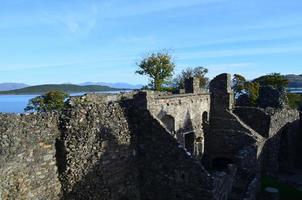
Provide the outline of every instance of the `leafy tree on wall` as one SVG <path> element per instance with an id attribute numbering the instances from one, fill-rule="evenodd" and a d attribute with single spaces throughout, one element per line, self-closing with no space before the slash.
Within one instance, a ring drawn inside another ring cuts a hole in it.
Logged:
<path id="1" fill-rule="evenodd" d="M 44 94 L 45 95 L 38 96 L 30 100 L 26 108 L 23 110 L 27 111 L 25 112 L 30 111 L 44 112 L 51 111 L 59 111 L 63 109 L 64 107 L 65 99 L 69 97 L 70 96 L 66 93 L 61 91 L 58 91 L 54 90 L 56 91 L 51 91 Z"/>
<path id="2" fill-rule="evenodd" d="M 165 51 L 161 51 L 163 52 L 153 53 L 151 54 L 142 59 L 138 64 L 137 62 L 138 69 L 135 73 L 142 75 L 148 75 L 150 79 L 150 85 L 152 89 L 157 90 L 161 90 L 163 84 L 167 82 L 172 77 L 175 66 L 174 62 L 172 60 L 172 56 L 168 53 Z"/>
<path id="3" fill-rule="evenodd" d="M 174 83 L 176 87 L 180 89 L 183 88 L 184 88 L 185 80 L 186 79 L 192 77 L 196 77 L 200 79 L 200 86 L 201 88 L 205 88 L 208 84 L 209 80 L 207 77 L 204 76 L 208 73 L 208 69 L 204 68 L 206 67 L 199 66 L 194 68 L 188 67 L 190 68 L 185 69 L 174 79 Z"/>

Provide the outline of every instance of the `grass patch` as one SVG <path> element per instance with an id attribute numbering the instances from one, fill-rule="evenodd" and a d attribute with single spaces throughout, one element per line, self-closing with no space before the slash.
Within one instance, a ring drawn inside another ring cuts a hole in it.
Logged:
<path id="1" fill-rule="evenodd" d="M 264 177 L 262 178 L 262 182 L 261 187 L 263 192 L 266 187 L 273 187 L 279 189 L 280 195 L 280 200 L 302 200 L 302 192 L 296 189 L 295 188 L 278 181 L 278 180 L 275 179 L 270 177 Z"/>
<path id="2" fill-rule="evenodd" d="M 288 96 L 288 100 L 289 106 L 293 109 L 301 109 L 302 107 L 302 94 L 298 94 L 288 93 L 287 96 Z"/>

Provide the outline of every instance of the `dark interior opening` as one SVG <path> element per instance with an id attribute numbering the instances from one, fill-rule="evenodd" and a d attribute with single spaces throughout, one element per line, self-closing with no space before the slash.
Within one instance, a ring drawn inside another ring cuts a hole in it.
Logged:
<path id="1" fill-rule="evenodd" d="M 202 125 L 204 125 L 208 123 L 208 114 L 205 110 L 205 112 L 203 112 L 202 117 Z"/>
<path id="2" fill-rule="evenodd" d="M 230 159 L 223 157 L 218 157 L 214 159 L 212 163 L 212 166 L 213 170 L 220 171 L 224 171 L 228 169 L 228 164 L 233 164 L 233 161 Z"/>
<path id="3" fill-rule="evenodd" d="M 184 136 L 185 142 L 185 147 L 189 153 L 190 152 L 192 155 L 194 152 L 194 144 L 195 136 L 194 132 L 190 132 L 192 133 L 188 133 L 184 135 L 185 137 Z"/>
<path id="4" fill-rule="evenodd" d="M 175 121 L 173 117 L 169 115 L 166 115 L 162 117 L 161 120 L 162 122 L 170 132 L 176 131 L 175 130 Z"/>

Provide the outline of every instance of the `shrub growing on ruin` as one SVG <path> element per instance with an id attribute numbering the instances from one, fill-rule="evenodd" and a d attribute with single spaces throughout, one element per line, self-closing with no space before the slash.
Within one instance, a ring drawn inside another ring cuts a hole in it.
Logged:
<path id="1" fill-rule="evenodd" d="M 51 91 L 44 94 L 45 95 L 38 96 L 30 100 L 26 108 L 24 109 L 26 112 L 31 111 L 43 112 L 52 111 L 59 111 L 63 109 L 64 108 L 65 100 L 69 96 L 67 93 L 60 91 Z"/>
<path id="2" fill-rule="evenodd" d="M 153 53 L 147 56 L 137 63 L 138 67 L 138 69 L 135 73 L 142 75 L 148 75 L 150 80 L 150 87 L 155 90 L 161 90 L 162 86 L 166 82 L 172 77 L 175 66 L 174 62 L 172 61 L 172 57 L 168 52 L 162 51 L 164 52 Z"/>

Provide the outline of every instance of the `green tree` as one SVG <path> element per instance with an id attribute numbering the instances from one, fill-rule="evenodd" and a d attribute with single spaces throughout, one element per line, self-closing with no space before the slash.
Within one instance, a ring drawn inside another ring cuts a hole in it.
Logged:
<path id="1" fill-rule="evenodd" d="M 233 86 L 232 87 L 234 91 L 236 99 L 239 100 L 236 102 L 241 102 L 243 98 L 249 101 L 244 103 L 248 103 L 250 106 L 254 106 L 257 104 L 257 100 L 259 96 L 259 92 L 260 86 L 258 82 L 251 82 L 246 80 L 246 78 L 241 75 L 237 74 L 234 74 L 232 82 L 233 82 Z"/>
<path id="2" fill-rule="evenodd" d="M 234 91 L 236 97 L 238 96 L 244 91 L 245 87 L 246 80 L 244 76 L 243 78 L 243 76 L 238 74 L 234 74 L 232 82 L 233 83 L 232 87 Z"/>
<path id="3" fill-rule="evenodd" d="M 25 112 L 30 111 L 44 112 L 51 111 L 59 111 L 63 109 L 65 100 L 69 95 L 66 93 L 61 91 L 57 91 L 55 90 L 45 93 L 44 95 L 38 96 L 30 100 L 26 108 L 23 110 L 27 111 Z"/>
<path id="4" fill-rule="evenodd" d="M 268 85 L 272 86 L 277 89 L 283 89 L 288 86 L 288 81 L 284 76 L 279 73 L 272 73 L 255 79 L 253 82 L 257 82 L 261 85 L 259 86 L 268 86 Z"/>
<path id="5" fill-rule="evenodd" d="M 180 89 L 185 87 L 185 79 L 192 77 L 196 77 L 200 79 L 200 87 L 203 88 L 208 84 L 209 80 L 205 75 L 208 73 L 208 69 L 204 68 L 206 67 L 199 66 L 198 67 L 192 68 L 190 67 L 183 70 L 182 71 L 174 80 L 174 83 L 176 87 Z"/>
<path id="6" fill-rule="evenodd" d="M 244 85 L 244 89 L 250 100 L 251 105 L 254 106 L 258 103 L 257 102 L 259 95 L 259 91 L 260 87 L 259 83 L 255 82 L 246 82 Z"/>
<path id="7" fill-rule="evenodd" d="M 289 94 L 287 94 L 289 106 L 293 109 L 297 109 L 302 110 L 302 94 L 287 93 Z"/>
<path id="8" fill-rule="evenodd" d="M 163 84 L 167 81 L 172 77 L 175 66 L 175 64 L 173 63 L 171 55 L 169 53 L 162 51 L 164 52 L 153 53 L 144 58 L 138 63 L 137 64 L 139 69 L 135 72 L 138 74 L 143 75 L 148 75 L 150 79 L 150 85 L 152 89 L 157 90 L 161 90 Z"/>

